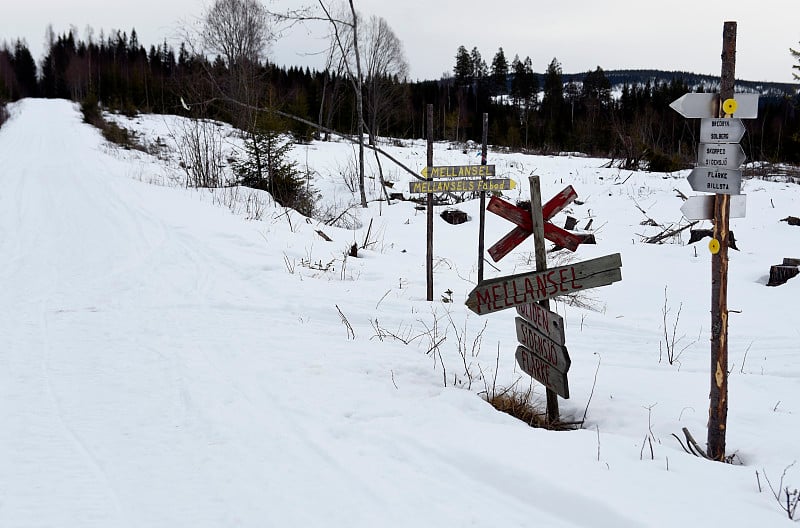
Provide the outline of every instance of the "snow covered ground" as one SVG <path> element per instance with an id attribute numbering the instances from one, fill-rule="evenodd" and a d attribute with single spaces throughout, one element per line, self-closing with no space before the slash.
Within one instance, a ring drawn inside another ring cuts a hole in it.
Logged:
<path id="1" fill-rule="evenodd" d="M 160 158 L 110 147 L 81 117 L 75 104 L 58 100 L 24 100 L 9 107 L 11 118 L 0 130 L 0 527 L 424 527 L 558 527 L 791 526 L 768 486 L 800 487 L 800 425 L 800 321 L 796 308 L 800 278 L 774 289 L 765 286 L 770 265 L 800 254 L 800 229 L 779 220 L 800 213 L 800 187 L 747 179 L 747 217 L 731 221 L 740 251 L 730 251 L 730 395 L 727 444 L 736 464 L 709 463 L 684 452 L 675 437 L 686 426 L 704 446 L 709 393 L 710 255 L 705 241 L 688 246 L 688 232 L 664 245 L 643 244 L 642 237 L 662 231 L 641 222 L 682 225 L 678 191 L 692 195 L 685 174 L 650 174 L 601 168 L 608 160 L 489 153 L 499 175 L 519 182 L 507 199 L 527 198 L 529 174 L 539 174 L 545 199 L 573 184 L 581 202 L 554 218 L 561 226 L 567 213 L 592 226 L 598 244 L 580 246 L 573 261 L 621 253 L 623 281 L 588 292 L 591 309 L 554 303 L 566 321 L 571 399 L 559 401 L 564 421 L 586 420 L 582 429 L 558 433 L 533 428 L 488 406 L 479 393 L 513 386 L 526 391 L 531 379 L 515 365 L 514 315 L 510 310 L 478 317 L 463 305 L 477 278 L 478 201 L 458 205 L 473 220 L 457 227 L 435 219 L 435 302 L 425 302 L 425 215 L 410 201 L 351 209 L 352 230 L 329 227 L 273 205 L 265 195 L 243 189 L 209 191 L 182 188 L 176 159 L 166 152 Z M 341 142 L 295 146 L 293 154 L 322 195 L 321 208 L 343 211 L 354 199 L 342 174 L 352 162 L 352 147 Z M 125 120 L 149 141 L 171 145 L 180 121 L 160 115 Z M 488 278 L 532 269 L 532 244 L 527 242 L 486 273 Z M 425 166 L 424 142 L 384 147 L 415 171 Z M 436 165 L 478 164 L 475 150 L 450 149 L 444 142 L 435 148 Z M 487 214 L 487 247 L 511 229 L 511 223 Z M 678 359 L 670 365 L 663 349 L 665 302 L 668 334 L 676 334 Z M 396 189 L 407 189 L 410 177 L 386 162 L 382 163 Z M 362 247 L 357 258 L 343 256 L 354 242 Z M 367 191 L 372 199 L 381 192 L 373 178 Z M 544 388 L 536 384 L 533 399 L 543 400 Z M 221 130 L 232 150 L 238 140 Z"/>

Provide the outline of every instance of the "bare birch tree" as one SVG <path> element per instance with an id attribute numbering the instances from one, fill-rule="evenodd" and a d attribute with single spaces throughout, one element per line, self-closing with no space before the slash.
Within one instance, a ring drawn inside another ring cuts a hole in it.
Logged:
<path id="1" fill-rule="evenodd" d="M 405 80 L 408 73 L 408 64 L 404 55 L 402 43 L 384 19 L 373 15 L 365 27 L 363 40 L 368 116 L 369 114 L 369 137 L 371 146 L 375 144 L 375 136 L 379 135 L 381 126 L 388 120 L 388 114 L 393 102 L 397 97 L 401 88 L 397 83 Z"/>
<path id="2" fill-rule="evenodd" d="M 260 92 L 258 72 L 264 59 L 273 36 L 269 15 L 263 5 L 256 0 L 216 0 L 203 16 L 200 35 L 205 54 L 215 54 L 223 60 L 228 71 L 228 79 L 223 88 L 228 96 L 249 106 L 256 106 Z M 241 110 L 248 107 L 242 106 L 235 114 L 235 124 L 246 129 L 252 128 L 252 112 Z"/>

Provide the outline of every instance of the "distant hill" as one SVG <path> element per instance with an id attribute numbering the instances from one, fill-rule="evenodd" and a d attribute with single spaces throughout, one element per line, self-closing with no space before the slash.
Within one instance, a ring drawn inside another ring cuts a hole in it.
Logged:
<path id="1" fill-rule="evenodd" d="M 714 91 L 719 83 L 719 77 L 679 71 L 645 70 L 604 70 L 605 75 L 611 83 L 612 87 L 620 87 L 625 84 L 632 85 L 644 85 L 649 81 L 651 85 L 663 82 L 669 82 L 675 79 L 681 79 L 694 89 L 702 86 L 705 91 Z M 752 81 L 741 80 L 737 79 L 736 84 L 737 91 L 749 91 L 767 96 L 795 95 L 800 88 L 800 84 Z M 563 74 L 564 83 L 573 82 L 581 82 L 585 76 L 586 72 Z M 539 75 L 540 87 L 543 83 L 543 75 Z"/>

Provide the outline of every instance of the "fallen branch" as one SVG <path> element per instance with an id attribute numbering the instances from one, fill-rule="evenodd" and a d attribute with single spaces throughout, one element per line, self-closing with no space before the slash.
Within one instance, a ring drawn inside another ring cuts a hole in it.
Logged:
<path id="1" fill-rule="evenodd" d="M 648 238 L 643 241 L 646 243 L 659 243 L 663 240 L 670 237 L 675 235 L 697 224 L 699 222 L 695 221 L 687 225 L 677 229 L 670 230 L 666 230 L 659 234 Z"/>

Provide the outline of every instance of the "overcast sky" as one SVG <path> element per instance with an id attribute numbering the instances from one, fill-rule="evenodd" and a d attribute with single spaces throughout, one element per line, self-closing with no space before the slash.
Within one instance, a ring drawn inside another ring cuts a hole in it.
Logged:
<path id="1" fill-rule="evenodd" d="M 543 72 L 555 56 L 566 73 L 584 72 L 599 66 L 606 70 L 626 68 L 676 70 L 719 75 L 722 29 L 724 20 L 738 21 L 736 77 L 744 80 L 791 82 L 794 61 L 787 50 L 800 48 L 800 2 L 796 0 L 673 0 L 669 2 L 618 0 L 581 0 L 540 2 L 529 0 L 393 0 L 354 0 L 355 6 L 363 14 L 383 16 L 403 43 L 412 79 L 436 79 L 452 71 L 458 46 L 477 47 L 488 65 L 500 46 L 510 63 L 515 54 L 532 57 L 535 72 Z M 177 45 L 181 27 L 202 14 L 207 0 L 24 0 L 4 9 L 0 21 L 0 42 L 24 37 L 37 61 L 42 56 L 45 29 L 50 22 L 59 35 L 74 25 L 83 39 L 88 24 L 95 32 L 136 28 L 141 43 L 148 47 L 164 40 Z M 324 30 L 319 25 L 293 29 L 272 46 L 270 59 L 277 64 L 321 67 L 323 60 L 317 53 L 326 45 L 318 37 Z M 273 11 L 301 3 L 294 0 L 265 2 Z"/>

